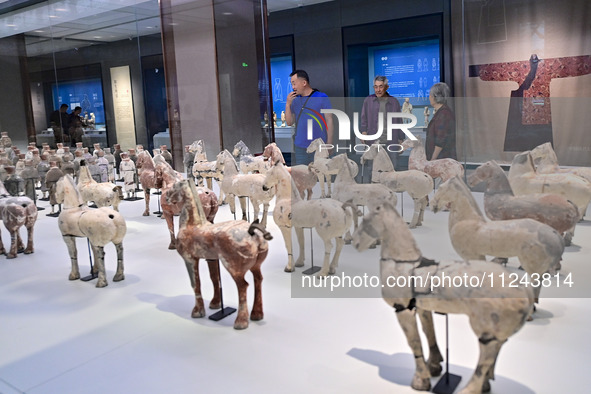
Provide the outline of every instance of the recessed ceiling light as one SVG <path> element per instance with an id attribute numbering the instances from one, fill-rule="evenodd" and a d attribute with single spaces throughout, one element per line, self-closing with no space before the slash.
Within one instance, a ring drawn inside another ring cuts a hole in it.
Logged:
<path id="1" fill-rule="evenodd" d="M 46 31 L 43 30 L 36 30 L 33 32 L 42 33 Z"/>
<path id="2" fill-rule="evenodd" d="M 223 12 L 223 15 L 233 15 L 233 13 L 231 12 Z"/>
<path id="3" fill-rule="evenodd" d="M 92 38 L 98 39 L 102 38 L 102 36 L 95 36 Z"/>
<path id="4" fill-rule="evenodd" d="M 56 8 L 55 11 L 63 12 L 67 11 L 67 9 L 61 8 Z"/>
<path id="5" fill-rule="evenodd" d="M 152 29 L 154 27 L 150 26 L 145 27 L 148 29 Z"/>
<path id="6" fill-rule="evenodd" d="M 178 24 L 179 23 L 171 22 L 173 23 L 169 23 L 169 25 L 173 26 L 177 26 Z"/>
<path id="7" fill-rule="evenodd" d="M 10 27 L 14 27 L 17 25 L 13 24 L 8 24 L 5 26 Z"/>
<path id="8" fill-rule="evenodd" d="M 57 18 L 57 16 L 53 15 L 49 15 L 49 18 Z"/>

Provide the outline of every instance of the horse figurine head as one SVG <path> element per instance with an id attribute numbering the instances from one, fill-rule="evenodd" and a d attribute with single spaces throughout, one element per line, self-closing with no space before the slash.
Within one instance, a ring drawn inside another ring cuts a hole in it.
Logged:
<path id="1" fill-rule="evenodd" d="M 510 169 L 510 174 L 517 175 L 521 175 L 531 173 L 535 173 L 535 167 L 530 151 L 524 151 L 514 156 Z"/>
<path id="2" fill-rule="evenodd" d="M 495 180 L 498 184 L 499 178 L 504 178 L 508 185 L 508 181 L 505 174 L 503 170 L 496 161 L 491 160 L 478 166 L 467 178 L 467 182 L 468 186 L 472 187 L 482 182 L 487 182 L 487 186 L 488 185 Z"/>
<path id="3" fill-rule="evenodd" d="M 154 161 L 152 157 L 148 151 L 144 150 L 144 151 L 140 152 L 137 157 L 136 167 L 138 170 L 143 169 L 153 170 L 155 166 Z"/>
<path id="4" fill-rule="evenodd" d="M 272 142 L 266 146 L 263 152 L 263 156 L 268 159 L 269 159 L 272 165 L 275 165 L 278 161 L 285 165 L 285 160 L 282 153 L 280 149 L 276 144 L 277 143 Z"/>
<path id="5" fill-rule="evenodd" d="M 58 204 L 63 204 L 65 210 L 66 209 L 80 207 L 84 205 L 83 201 L 71 175 L 67 174 L 60 178 L 56 184 L 55 198 Z"/>
<path id="6" fill-rule="evenodd" d="M 324 141 L 322 138 L 317 138 L 310 143 L 306 151 L 307 153 L 320 152 L 323 150 L 319 148 L 326 143 Z M 328 157 L 328 150 L 326 150 L 326 157 Z"/>
<path id="7" fill-rule="evenodd" d="M 226 169 L 226 166 L 233 165 L 236 171 L 238 171 L 238 167 L 236 162 L 234 158 L 226 148 L 218 154 L 216 158 L 215 166 L 216 172 L 223 174 Z"/>
<path id="8" fill-rule="evenodd" d="M 233 157 L 240 159 L 242 156 L 246 156 L 251 155 L 251 153 L 249 149 L 246 145 L 241 139 L 238 143 L 236 143 L 233 149 L 232 153 Z"/>
<path id="9" fill-rule="evenodd" d="M 558 163 L 557 157 L 554 151 L 550 142 L 545 143 L 540 145 L 531 150 L 530 153 L 535 164 L 537 165 L 546 164 L 557 165 Z"/>

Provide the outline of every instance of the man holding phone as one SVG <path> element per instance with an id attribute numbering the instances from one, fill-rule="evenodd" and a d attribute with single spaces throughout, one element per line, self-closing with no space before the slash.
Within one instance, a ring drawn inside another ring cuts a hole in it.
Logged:
<path id="1" fill-rule="evenodd" d="M 330 109 L 331 105 L 327 95 L 315 89 L 311 88 L 307 72 L 303 70 L 295 70 L 290 74 L 292 89 L 294 90 L 287 96 L 285 113 L 286 121 L 289 126 L 295 125 L 294 147 L 292 165 L 301 164 L 306 165 L 313 161 L 313 155 L 306 152 L 307 148 L 312 141 L 317 138 L 322 138 L 326 144 L 333 144 L 333 121 L 332 116 L 325 116 L 328 114 L 321 114 L 321 109 Z M 310 139 L 308 135 L 308 119 L 312 120 L 312 138 Z"/>

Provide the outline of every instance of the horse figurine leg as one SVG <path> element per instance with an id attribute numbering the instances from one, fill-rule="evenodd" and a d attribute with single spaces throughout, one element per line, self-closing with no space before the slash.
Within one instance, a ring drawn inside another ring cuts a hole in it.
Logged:
<path id="1" fill-rule="evenodd" d="M 117 256 L 117 268 L 115 276 L 113 277 L 113 281 L 116 282 L 120 281 L 125 279 L 124 272 L 123 248 L 123 243 L 117 243 L 119 244 L 115 244 Z"/>
<path id="2" fill-rule="evenodd" d="M 242 212 L 242 220 L 247 220 L 247 214 L 246 201 L 246 197 L 239 197 L 239 200 Z M 255 219 L 258 218 L 258 210 L 259 208 L 256 204 L 255 206 L 255 211 L 256 215 Z"/>
<path id="3" fill-rule="evenodd" d="M 427 365 L 431 376 L 435 377 L 440 375 L 442 370 L 441 362 L 443 362 L 443 358 L 437 344 L 433 322 L 433 316 L 431 311 L 420 309 L 419 308 L 418 313 L 424 333 L 427 339 L 429 348 L 429 357 L 427 361 Z"/>
<path id="4" fill-rule="evenodd" d="M 215 259 L 206 259 L 208 266 L 211 280 L 214 288 L 214 295 L 209 305 L 210 309 L 221 309 L 221 296 L 220 281 L 219 260 Z"/>
<path id="5" fill-rule="evenodd" d="M 200 318 L 205 316 L 205 310 L 203 300 L 201 293 L 200 283 L 199 268 L 199 257 L 195 261 L 187 260 L 185 258 L 185 263 L 194 292 L 195 296 L 195 305 L 191 313 L 191 318 Z"/>
<path id="6" fill-rule="evenodd" d="M 169 250 L 173 250 L 176 249 L 176 239 L 174 231 L 174 218 L 173 213 L 168 210 L 163 208 L 162 211 L 163 211 L 162 216 L 166 221 L 170 236 L 170 242 L 168 248 Z"/>
<path id="7" fill-rule="evenodd" d="M 263 278 L 261 270 L 261 265 L 264 259 L 260 259 L 251 269 L 253 275 L 255 288 L 254 299 L 253 307 L 251 312 L 250 319 L 254 321 L 258 321 L 263 319 L 264 315 L 263 311 L 262 294 L 262 282 Z"/>
<path id="8" fill-rule="evenodd" d="M 144 196 L 145 194 L 145 210 L 142 215 L 145 216 L 149 216 L 150 214 L 150 196 L 151 190 L 150 188 L 146 188 L 145 191 Z"/>
<path id="9" fill-rule="evenodd" d="M 93 252 L 94 258 L 95 260 L 94 269 L 98 274 L 98 280 L 96 286 L 98 288 L 106 287 L 108 284 L 106 277 L 105 267 L 104 260 L 104 247 L 99 246 L 95 246 L 91 244 L 91 248 Z"/>
<path id="10" fill-rule="evenodd" d="M 288 262 L 284 270 L 286 272 L 293 272 L 293 254 L 292 235 L 291 226 L 281 226 L 280 229 L 284 240 L 288 255 Z"/>
<path id="11" fill-rule="evenodd" d="M 296 227 L 295 230 L 299 246 L 299 254 L 298 258 L 295 263 L 295 267 L 300 267 L 304 266 L 305 256 L 304 246 L 305 247 L 304 229 L 300 227 Z M 295 270 L 292 266 L 290 270 L 286 267 L 285 271 L 288 272 L 292 272 Z"/>
<path id="12" fill-rule="evenodd" d="M 407 308 L 396 312 L 397 318 L 409 345 L 413 353 L 415 361 L 415 372 L 413 376 L 411 387 L 416 390 L 423 391 L 427 391 L 431 388 L 430 379 L 430 373 L 424 358 L 421 342 L 418 330 L 417 323 L 414 311 Z M 394 305 L 396 308 L 397 304 Z"/>
<path id="13" fill-rule="evenodd" d="M 239 304 L 237 310 L 237 317 L 234 324 L 234 329 L 244 329 L 248 328 L 249 323 L 249 319 L 247 299 L 247 294 L 248 282 L 244 278 L 245 272 L 237 271 L 233 272 L 230 272 L 236 284 L 238 292 L 239 300 Z"/>
<path id="14" fill-rule="evenodd" d="M 77 256 L 77 250 L 75 237 L 71 236 L 63 236 L 63 239 L 67 246 L 71 261 L 71 272 L 69 276 L 69 280 L 75 280 L 80 278 L 80 274 L 78 265 Z"/>
<path id="15" fill-rule="evenodd" d="M 5 255 L 7 259 L 12 259 L 17 257 L 18 249 L 18 247 L 22 245 L 22 241 L 18 233 L 18 229 L 14 229 L 10 231 L 11 240 L 11 244 L 9 252 Z M 20 240 L 20 245 L 19 246 L 19 242 Z"/>
<path id="16" fill-rule="evenodd" d="M 27 230 L 27 245 L 25 249 L 24 254 L 30 254 L 34 252 L 33 238 L 35 221 L 33 220 L 27 220 L 25 223 L 25 227 Z"/>

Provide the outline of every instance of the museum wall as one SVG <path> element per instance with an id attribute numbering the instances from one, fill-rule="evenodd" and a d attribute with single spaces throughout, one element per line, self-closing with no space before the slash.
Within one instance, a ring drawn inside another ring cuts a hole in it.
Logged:
<path id="1" fill-rule="evenodd" d="M 386 0 L 361 2 L 352 0 L 338 0 L 310 6 L 291 9 L 271 13 L 269 17 L 269 34 L 272 40 L 271 51 L 273 51 L 273 38 L 277 37 L 293 35 L 295 64 L 296 68 L 305 69 L 310 75 L 311 85 L 332 97 L 342 97 L 346 95 L 344 69 L 342 28 L 352 26 L 387 21 L 391 20 L 394 25 L 397 19 L 409 18 L 423 15 L 440 14 L 449 15 L 449 2 L 444 0 L 436 1 L 422 0 L 410 2 L 401 0 L 391 1 Z M 443 44 L 447 42 L 449 29 L 445 29 L 443 33 L 444 37 Z M 444 61 L 451 61 L 448 56 Z"/>
<path id="2" fill-rule="evenodd" d="M 265 63 L 262 52 L 258 48 L 263 46 L 264 39 L 260 28 L 261 20 L 261 12 L 260 1 L 232 0 L 234 1 L 214 1 L 214 10 L 217 56 L 217 67 L 219 80 L 222 144 L 224 149 L 232 150 L 234 145 L 241 140 L 247 145 L 253 154 L 262 153 L 264 147 L 270 142 L 268 137 L 260 127 L 264 106 L 268 96 L 268 86 Z"/>
<path id="3" fill-rule="evenodd" d="M 22 135 L 21 140 L 26 141 L 26 133 L 27 129 L 25 108 L 30 104 L 25 102 L 22 87 L 19 53 L 19 45 L 20 36 L 13 36 L 0 39 L 0 71 L 0 84 L 4 93 L 0 95 L 0 130 L 9 132 L 12 135 Z"/>
<path id="4" fill-rule="evenodd" d="M 170 22 L 167 28 L 173 35 L 170 49 L 166 49 L 165 62 L 167 58 L 173 56 L 175 60 L 174 66 L 166 65 L 168 73 L 175 73 L 177 82 L 176 86 L 168 86 L 169 91 L 175 91 L 169 97 L 174 110 L 169 112 L 173 122 L 175 118 L 180 122 L 179 139 L 182 144 L 186 145 L 197 139 L 202 139 L 205 144 L 209 160 L 213 160 L 221 148 L 219 110 L 216 63 L 215 38 L 212 1 L 162 1 L 163 18 Z M 175 108 L 179 115 L 174 115 Z M 179 151 L 175 145 L 175 153 Z M 171 132 L 171 138 L 176 138 Z M 178 161 L 175 156 L 175 166 Z M 170 71 L 169 67 L 175 68 Z"/>

